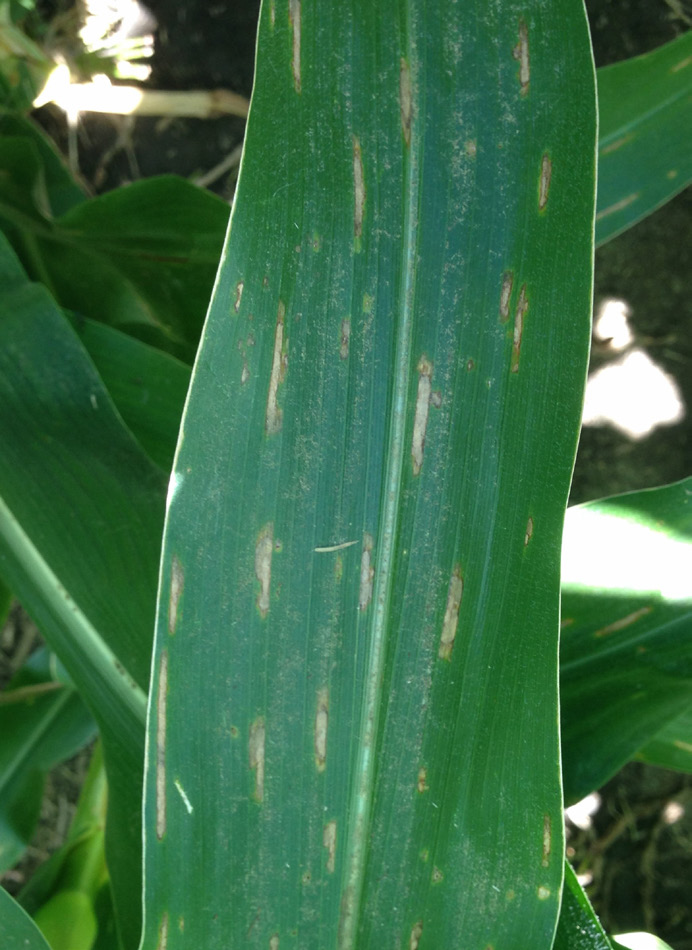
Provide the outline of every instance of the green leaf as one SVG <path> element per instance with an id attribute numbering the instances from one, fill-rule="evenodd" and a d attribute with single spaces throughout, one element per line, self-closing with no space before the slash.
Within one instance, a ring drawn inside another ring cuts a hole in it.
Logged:
<path id="1" fill-rule="evenodd" d="M 0 944 L 4 950 L 51 950 L 40 931 L 32 920 L 13 898 L 0 886 Z"/>
<path id="2" fill-rule="evenodd" d="M 7 166 L 7 154 L 8 140 L 19 138 L 31 144 L 40 161 L 47 191 L 51 216 L 59 216 L 86 199 L 86 194 L 77 182 L 53 142 L 37 123 L 27 117 L 8 114 L 0 114 L 0 165 L 4 170 Z"/>
<path id="3" fill-rule="evenodd" d="M 29 284 L 6 244 L 0 243 L 0 470 L 0 571 L 60 658 L 97 721 L 103 738 L 110 790 L 107 852 L 125 946 L 133 946 L 139 934 L 140 865 L 140 779 L 143 760 L 143 728 L 156 584 L 156 553 L 159 549 L 165 476 L 145 455 L 119 417 L 99 377 L 72 328 L 43 288 Z"/>
<path id="4" fill-rule="evenodd" d="M 0 166 L 2 170 L 0 177 L 0 216 L 10 222 L 30 227 L 40 228 L 51 213 L 50 202 L 42 157 L 34 141 L 27 137 L 3 134 L 0 138 Z"/>
<path id="5" fill-rule="evenodd" d="M 671 198 L 692 181 L 692 150 L 689 146 L 689 130 L 692 125 L 692 30 L 654 51 L 598 70 L 599 136 L 598 196 L 596 222 L 596 243 L 601 244 L 631 226 Z"/>
<path id="6" fill-rule="evenodd" d="M 560 535 L 578 428 L 589 338 L 595 139 L 594 79 L 583 5 L 569 0 L 550 4 L 418 2 L 311 4 L 285 0 L 262 7 L 256 83 L 229 240 L 196 365 L 179 443 L 165 538 L 149 721 L 145 829 L 145 927 L 142 948 L 329 948 L 551 947 L 559 909 L 563 855 L 558 739 L 557 664 Z"/>
<path id="7" fill-rule="evenodd" d="M 57 681 L 50 670 L 48 651 L 42 650 L 33 655 L 0 695 L 0 823 L 0 870 L 10 867 L 20 859 L 32 836 L 38 819 L 46 771 L 73 755 L 94 737 L 95 726 L 92 718 L 75 690 Z"/>
<path id="8" fill-rule="evenodd" d="M 194 356 L 220 256 L 229 208 L 220 198 L 172 175 L 145 180 L 78 204 L 57 219 L 53 218 L 33 141 L 16 138 L 13 151 L 8 144 L 0 154 L 4 169 L 4 187 L 0 189 L 0 218 L 29 275 L 44 282 L 60 305 L 87 317 L 116 326 L 191 362 Z"/>
<path id="9" fill-rule="evenodd" d="M 124 421 L 153 460 L 168 472 L 172 466 L 182 412 L 191 374 L 188 366 L 171 356 L 111 327 L 89 320 L 75 320 L 75 328 L 98 371 Z"/>
<path id="10" fill-rule="evenodd" d="M 52 950 L 91 950 L 97 931 L 97 922 L 92 903 L 84 892 L 64 890 L 58 893 L 37 913 L 35 920 L 41 931 L 46 938 Z"/>
<path id="11" fill-rule="evenodd" d="M 45 82 L 54 65 L 50 57 L 17 26 L 13 25 L 9 4 L 0 5 L 0 111 L 10 110 L 29 111 L 35 98 Z"/>
<path id="12" fill-rule="evenodd" d="M 570 864 L 565 861 L 565 879 L 558 926 L 552 950 L 612 950 L 612 945 L 605 933 L 593 909 Z"/>
<path id="13" fill-rule="evenodd" d="M 0 628 L 4 628 L 8 618 L 13 600 L 13 596 L 11 591 L 0 577 Z"/>
<path id="14" fill-rule="evenodd" d="M 567 511 L 563 549 L 561 669 L 561 696 L 563 767 L 566 800 L 574 802 L 601 785 L 658 732 L 690 706 L 692 696 L 692 478 L 669 486 L 623 495 L 571 508 Z"/>
<path id="15" fill-rule="evenodd" d="M 78 806 L 65 843 L 35 875 L 19 897 L 23 907 L 33 913 L 35 920 L 54 950 L 90 950 L 99 931 L 96 903 L 108 881 L 104 855 L 104 831 L 107 791 L 101 748 L 98 743 L 94 749 L 87 775 L 81 790 Z"/>
<path id="16" fill-rule="evenodd" d="M 692 773 L 692 704 L 679 716 L 671 720 L 648 742 L 637 753 L 635 758 L 648 764 L 684 772 Z"/>

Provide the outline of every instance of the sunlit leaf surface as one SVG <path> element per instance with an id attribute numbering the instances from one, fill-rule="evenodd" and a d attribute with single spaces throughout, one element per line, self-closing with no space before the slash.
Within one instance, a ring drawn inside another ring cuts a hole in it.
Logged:
<path id="1" fill-rule="evenodd" d="M 561 669 L 562 746 L 566 800 L 574 802 L 601 785 L 668 723 L 689 708 L 692 697 L 692 478 L 666 487 L 618 496 L 568 509 L 563 546 Z"/>

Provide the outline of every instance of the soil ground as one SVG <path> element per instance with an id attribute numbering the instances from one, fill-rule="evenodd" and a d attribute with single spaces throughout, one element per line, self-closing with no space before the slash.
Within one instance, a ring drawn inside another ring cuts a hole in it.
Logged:
<path id="1" fill-rule="evenodd" d="M 692 777 L 631 763 L 601 790 L 602 803 L 588 832 L 571 827 L 569 844 L 576 869 L 591 880 L 588 890 L 609 933 L 645 929 L 656 932 L 676 950 L 692 950 Z M 685 406 L 692 406 L 690 277 L 692 266 L 692 192 L 683 193 L 638 226 L 597 251 L 594 306 L 612 298 L 625 301 L 631 309 L 631 323 L 638 344 L 677 381 Z M 101 117 L 84 120 L 76 131 L 81 173 L 95 190 L 106 190 L 139 177 L 171 171 L 189 177 L 204 174 L 224 160 L 242 140 L 244 121 L 229 117 L 207 120 L 110 119 Z M 158 27 L 151 85 L 157 89 L 225 88 L 250 96 L 252 82 L 257 1 L 243 0 L 173 4 L 149 0 Z M 646 438 L 635 440 L 609 427 L 584 428 L 572 488 L 573 503 L 677 480 L 692 472 L 692 423 L 688 414 L 677 424 L 659 428 Z M 692 17 L 690 0 L 587 0 L 597 66 L 651 50 L 689 28 Z M 83 754 L 55 771 L 49 778 L 43 820 L 29 857 L 32 865 L 45 856 L 60 842 L 71 814 L 87 756 Z M 5 673 L 36 640 L 31 630 L 16 612 L 0 643 Z M 61 146 L 68 148 L 63 116 L 48 113 L 43 120 Z M 215 180 L 212 187 L 230 202 L 235 174 L 233 169 Z M 24 865 L 3 882 L 16 891 L 31 869 Z M 594 350 L 594 367 L 609 357 Z"/>

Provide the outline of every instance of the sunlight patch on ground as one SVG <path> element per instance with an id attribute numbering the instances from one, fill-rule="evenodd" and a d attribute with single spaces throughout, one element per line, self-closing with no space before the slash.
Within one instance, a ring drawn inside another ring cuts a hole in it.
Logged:
<path id="1" fill-rule="evenodd" d="M 584 831 L 589 830 L 593 824 L 593 817 L 601 806 L 601 797 L 597 792 L 593 792 L 575 804 L 565 809 L 565 815 L 569 822 Z"/>
<path id="2" fill-rule="evenodd" d="M 660 426 L 671 425 L 681 421 L 685 415 L 685 408 L 677 382 L 650 358 L 645 351 L 632 345 L 634 338 L 628 321 L 629 307 L 623 300 L 610 299 L 603 302 L 596 316 L 594 324 L 594 337 L 614 353 L 623 352 L 621 356 L 592 373 L 587 382 L 582 423 L 586 426 L 610 425 L 634 440 L 643 439 Z"/>
<path id="3" fill-rule="evenodd" d="M 633 932 L 624 934 L 616 935 L 612 938 L 616 944 L 629 950 L 671 950 L 669 945 L 653 935 L 642 932 Z"/>

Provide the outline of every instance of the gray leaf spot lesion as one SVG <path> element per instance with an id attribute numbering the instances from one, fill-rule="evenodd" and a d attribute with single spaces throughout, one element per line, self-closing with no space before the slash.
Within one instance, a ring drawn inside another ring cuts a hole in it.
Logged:
<path id="1" fill-rule="evenodd" d="M 543 830 L 542 853 L 542 867 L 546 868 L 549 866 L 552 846 L 552 830 L 551 819 L 549 815 L 545 814 L 543 818 Z"/>
<path id="2" fill-rule="evenodd" d="M 236 294 L 234 303 L 233 308 L 236 314 L 239 312 L 241 304 L 244 287 L 244 280 L 239 280 L 236 286 Z"/>
<path id="3" fill-rule="evenodd" d="M 513 284 L 513 272 L 509 270 L 503 273 L 501 290 L 499 311 L 500 315 L 500 321 L 504 323 L 509 320 L 510 312 L 510 301 Z"/>
<path id="4" fill-rule="evenodd" d="M 168 912 L 164 911 L 159 929 L 157 945 L 156 950 L 167 950 L 168 942 L 169 918 Z"/>
<path id="5" fill-rule="evenodd" d="M 166 795 L 166 743 L 167 719 L 168 667 L 168 650 L 163 650 L 160 659 L 156 706 L 157 717 L 156 732 L 156 834 L 158 840 L 162 840 L 165 834 L 167 821 L 166 808 L 167 804 Z"/>
<path id="6" fill-rule="evenodd" d="M 542 158 L 541 172 L 539 182 L 539 211 L 544 211 L 547 204 L 552 174 L 552 162 L 547 152 Z"/>
<path id="7" fill-rule="evenodd" d="M 511 364 L 511 373 L 517 373 L 518 372 L 525 315 L 529 307 L 525 283 L 521 288 L 515 312 L 515 317 L 513 335 L 513 342 Z"/>
<path id="8" fill-rule="evenodd" d="M 264 526 L 257 537 L 255 549 L 255 574 L 260 586 L 257 603 L 261 618 L 265 618 L 269 612 L 270 604 L 271 567 L 274 548 L 273 537 L 273 523 L 269 522 Z"/>
<path id="9" fill-rule="evenodd" d="M 283 418 L 283 411 L 278 404 L 278 393 L 279 387 L 284 381 L 288 361 L 285 349 L 284 334 L 286 310 L 284 302 L 279 300 L 276 325 L 273 354 L 265 418 L 265 427 L 268 434 L 275 434 L 281 430 Z"/>
<path id="10" fill-rule="evenodd" d="M 327 737 L 329 714 L 329 692 L 327 687 L 324 687 L 318 691 L 314 730 L 314 745 L 315 761 L 316 767 L 319 772 L 323 772 L 326 767 L 327 745 Z"/>
<path id="11" fill-rule="evenodd" d="M 418 772 L 417 781 L 417 790 L 419 794 L 422 794 L 430 789 L 427 783 L 427 767 L 421 767 Z"/>
<path id="12" fill-rule="evenodd" d="M 363 545 L 361 557 L 359 599 L 359 608 L 362 612 L 366 610 L 372 598 L 373 588 L 374 568 L 372 562 L 373 540 L 372 536 L 366 532 L 363 537 Z"/>
<path id="13" fill-rule="evenodd" d="M 424 448 L 430 407 L 431 403 L 438 407 L 441 403 L 440 393 L 433 394 L 432 387 L 432 378 L 433 366 L 424 353 L 420 358 L 417 368 L 419 376 L 412 439 L 411 453 L 413 474 L 417 476 L 422 469 Z"/>
<path id="14" fill-rule="evenodd" d="M 326 869 L 329 874 L 333 873 L 335 869 L 336 850 L 337 840 L 337 824 L 335 820 L 331 820 L 325 825 L 323 831 L 323 845 L 327 850 L 327 858 Z"/>
<path id="15" fill-rule="evenodd" d="M 524 546 L 528 546 L 533 534 L 534 526 L 533 518 L 529 516 L 527 523 L 524 540 Z"/>
<path id="16" fill-rule="evenodd" d="M 519 33 L 518 42 L 513 51 L 513 56 L 519 63 L 519 78 L 521 90 L 521 95 L 524 96 L 528 93 L 530 78 L 530 66 L 529 53 L 528 30 L 526 22 L 522 19 L 519 23 Z"/>
<path id="17" fill-rule="evenodd" d="M 411 136 L 412 106 L 412 100 L 410 70 L 409 65 L 406 59 L 402 57 L 400 61 L 400 77 L 399 90 L 400 110 L 402 131 L 406 145 L 410 146 Z"/>
<path id="18" fill-rule="evenodd" d="M 452 573 L 449 584 L 445 611 L 438 653 L 441 659 L 450 660 L 457 632 L 459 613 L 463 592 L 463 584 L 460 565 L 456 565 Z"/>
<path id="19" fill-rule="evenodd" d="M 256 802 L 262 803 L 264 799 L 265 755 L 265 745 L 266 733 L 264 717 L 259 716 L 252 724 L 250 728 L 248 749 L 249 755 L 249 767 L 255 774 L 255 780 L 253 797 Z"/>
<path id="20" fill-rule="evenodd" d="M 363 226 L 366 198 L 366 191 L 364 171 L 361 147 L 358 137 L 353 136 L 353 171 L 354 193 L 354 237 L 356 244 L 356 249 L 360 249 L 360 242 L 363 232 Z"/>
<path id="21" fill-rule="evenodd" d="M 173 556 L 171 567 L 170 580 L 170 585 L 168 609 L 168 630 L 170 635 L 174 635 L 177 625 L 180 601 L 183 592 L 184 584 L 184 574 L 181 562 L 177 556 Z"/>
<path id="22" fill-rule="evenodd" d="M 289 0 L 289 17 L 292 33 L 292 56 L 291 65 L 295 91 L 300 94 L 302 88 L 301 65 L 301 0 Z"/>
<path id="23" fill-rule="evenodd" d="M 339 356 L 341 360 L 347 360 L 349 353 L 351 330 L 351 322 L 350 318 L 344 318 L 341 323 Z"/>

